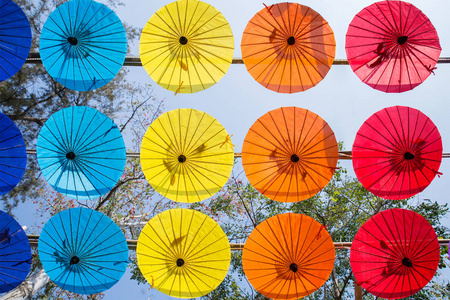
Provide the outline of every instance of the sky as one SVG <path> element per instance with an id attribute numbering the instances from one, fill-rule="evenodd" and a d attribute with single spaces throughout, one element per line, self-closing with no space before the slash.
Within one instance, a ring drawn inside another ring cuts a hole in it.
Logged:
<path id="1" fill-rule="evenodd" d="M 279 94 L 265 88 L 254 80 L 243 65 L 233 64 L 221 80 L 215 85 L 206 90 L 193 94 L 175 94 L 157 85 L 148 75 L 143 67 L 129 67 L 131 79 L 137 82 L 152 84 L 155 97 L 165 100 L 166 110 L 181 108 L 193 108 L 206 112 L 218 120 L 232 137 L 236 152 L 241 152 L 244 137 L 252 124 L 268 111 L 285 106 L 295 106 L 307 109 L 319 115 L 330 125 L 338 141 L 343 141 L 345 150 L 350 150 L 358 130 L 365 120 L 374 113 L 384 108 L 397 105 L 408 106 L 418 109 L 431 118 L 441 133 L 444 152 L 450 152 L 450 121 L 448 117 L 450 110 L 450 94 L 448 90 L 450 82 L 450 65 L 438 64 L 434 75 L 430 76 L 425 82 L 411 91 L 399 94 L 387 94 L 373 89 L 360 81 L 349 66 L 334 65 L 321 83 L 307 91 L 293 94 Z M 336 59 L 345 59 L 345 36 L 350 22 L 357 13 L 375 1 L 357 0 L 304 0 L 300 4 L 309 6 L 322 15 L 334 31 L 336 42 Z M 229 22 L 234 35 L 234 57 L 241 57 L 240 44 L 242 33 L 252 16 L 264 7 L 261 1 L 251 0 L 211 0 L 205 1 L 219 10 Z M 438 33 L 442 49 L 441 57 L 450 57 L 450 1 L 439 1 L 435 0 L 421 1 L 409 1 L 425 13 L 434 25 Z M 172 1 L 152 0 L 123 0 L 125 7 L 118 8 L 117 15 L 124 21 L 139 28 L 143 27 L 148 20 L 157 10 Z M 126 275 L 118 284 L 105 293 L 107 299 L 169 299 L 155 290 L 150 290 L 148 285 L 137 285 L 129 280 Z M 440 170 L 443 174 L 413 200 L 431 199 L 442 203 L 449 203 L 447 188 L 450 181 L 450 159 L 443 159 Z M 352 174 L 352 166 L 350 161 L 343 161 L 342 165 Z M 16 211 L 17 215 L 24 220 L 30 212 Z M 133 45 L 131 55 L 138 55 L 138 45 Z M 442 223 L 450 227 L 450 218 L 445 218 Z M 268 6 L 277 2 L 263 2 Z"/>

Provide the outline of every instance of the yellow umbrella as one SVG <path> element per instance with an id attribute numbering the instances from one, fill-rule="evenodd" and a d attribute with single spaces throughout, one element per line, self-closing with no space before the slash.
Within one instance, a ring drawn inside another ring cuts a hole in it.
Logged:
<path id="1" fill-rule="evenodd" d="M 171 209 L 158 214 L 147 223 L 140 234 L 137 245 L 137 259 L 140 270 L 149 283 L 158 290 L 168 295 L 183 298 L 191 298 L 203 296 L 215 289 L 223 280 L 228 271 L 231 257 L 229 243 L 227 237 L 219 225 L 213 219 L 195 210 L 183 209 Z"/>
<path id="2" fill-rule="evenodd" d="M 162 7 L 151 17 L 143 29 L 140 41 L 140 55 L 142 63 L 151 78 L 164 88 L 179 93 L 194 93 L 205 89 L 215 84 L 227 71 L 232 61 L 234 50 L 234 40 L 230 25 L 219 11 L 210 5 L 196 0 L 180 0 Z"/>
<path id="3" fill-rule="evenodd" d="M 190 203 L 200 201 L 212 196 L 222 188 L 230 176 L 234 160 L 234 153 L 230 138 L 225 129 L 216 119 L 205 113 L 194 109 L 177 109 L 165 113 L 156 119 L 150 126 L 144 136 L 141 146 L 141 166 L 146 178 L 155 190 L 165 197 L 178 202 Z"/>

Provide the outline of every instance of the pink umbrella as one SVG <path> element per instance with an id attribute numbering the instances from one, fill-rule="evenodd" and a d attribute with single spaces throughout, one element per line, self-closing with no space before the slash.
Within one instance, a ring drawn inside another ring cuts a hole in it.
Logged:
<path id="1" fill-rule="evenodd" d="M 443 151 L 441 137 L 437 128 L 427 116 L 418 110 L 409 107 L 399 106 L 394 106 L 379 111 L 366 120 L 357 133 L 352 150 L 353 165 L 356 175 L 363 186 L 377 196 L 387 199 L 396 200 L 409 198 L 425 189 L 439 172 Z"/>
<path id="2" fill-rule="evenodd" d="M 403 1 L 380 1 L 365 8 L 356 15 L 350 24 L 346 37 L 346 52 L 349 63 L 356 75 L 365 83 L 378 90 L 390 93 L 395 92 L 403 92 L 413 89 L 424 81 L 433 71 L 441 53 L 441 49 L 437 33 L 431 22 L 421 11 L 411 4 Z"/>
<path id="3" fill-rule="evenodd" d="M 403 209 L 390 209 L 376 214 L 363 224 L 353 240 L 350 253 L 350 263 L 356 280 L 362 287 L 375 296 L 387 299 L 396 299 L 410 296 L 421 290 L 433 277 L 438 267 L 440 257 L 439 244 L 436 233 L 433 228 L 424 217 L 415 212 Z"/>

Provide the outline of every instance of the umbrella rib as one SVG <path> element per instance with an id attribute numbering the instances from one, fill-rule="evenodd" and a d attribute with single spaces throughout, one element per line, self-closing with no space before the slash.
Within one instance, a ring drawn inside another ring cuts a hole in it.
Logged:
<path id="1" fill-rule="evenodd" d="M 183 254 L 181 251 L 182 245 L 180 244 L 186 243 L 182 240 L 185 239 L 187 235 L 188 236 L 187 234 L 183 236 L 183 212 L 182 210 L 179 219 L 180 217 L 180 225 L 179 229 L 176 230 L 175 226 L 173 225 L 175 224 L 174 220 L 174 216 L 172 216 L 172 213 L 176 213 L 178 211 L 175 211 L 169 210 L 169 217 L 171 226 L 167 229 L 172 232 L 173 239 L 169 238 L 165 226 L 163 231 L 167 234 L 166 235 L 168 241 L 174 240 L 171 244 L 172 248 L 173 248 L 176 255 L 175 259 L 182 258 Z M 161 217 L 160 220 L 161 224 L 162 222 Z M 177 237 L 177 234 L 179 234 L 179 237 Z"/>
<path id="2" fill-rule="evenodd" d="M 154 26 L 156 28 L 157 28 L 164 32 L 165 32 L 169 35 L 174 38 L 179 36 L 182 34 L 181 30 L 182 30 L 175 22 L 172 17 L 172 16 L 169 11 L 165 8 L 167 14 L 172 22 L 172 24 L 167 23 L 167 22 L 163 17 L 162 18 L 158 12 L 158 11 L 154 14 L 155 18 L 157 17 L 166 25 L 166 29 L 159 27 L 157 22 L 151 22 L 152 17 L 148 23 L 148 24 L 152 26 L 152 30 Z M 166 30 L 168 29 L 169 31 Z"/>

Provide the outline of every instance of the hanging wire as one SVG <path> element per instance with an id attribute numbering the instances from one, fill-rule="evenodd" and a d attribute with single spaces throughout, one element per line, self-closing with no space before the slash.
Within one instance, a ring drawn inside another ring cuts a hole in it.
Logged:
<path id="1" fill-rule="evenodd" d="M 352 242 L 335 242 L 333 243 L 336 249 L 347 249 L 347 250 L 351 248 Z M 30 243 L 31 247 L 37 247 L 38 245 L 39 235 L 27 235 Z M 231 252 L 232 251 L 236 251 L 243 250 L 244 246 L 244 243 L 230 243 Z M 138 240 L 127 240 L 128 249 L 134 251 L 136 251 L 137 245 Z M 438 239 L 440 247 L 444 247 L 449 245 L 450 239 Z"/>
<path id="2" fill-rule="evenodd" d="M 141 60 L 139 56 L 129 55 L 125 58 L 124 66 L 142 66 Z M 37 64 L 42 64 L 39 53 L 30 53 L 26 61 L 26 63 Z M 333 63 L 333 65 L 349 65 L 348 61 L 345 59 L 335 59 Z M 446 63 L 450 63 L 450 57 L 440 57 L 437 63 L 440 64 Z M 232 64 L 242 64 L 244 63 L 242 58 L 233 58 L 232 60 Z"/>
<path id="3" fill-rule="evenodd" d="M 350 151 L 339 151 L 339 159 L 342 160 L 351 160 L 352 158 L 352 152 Z M 127 158 L 140 158 L 140 152 L 127 152 L 126 155 Z M 36 155 L 36 149 L 27 149 L 26 152 L 29 155 Z M 443 153 L 442 158 L 450 158 L 450 153 Z M 236 158 L 240 158 L 242 157 L 242 153 L 235 153 L 234 156 Z"/>

